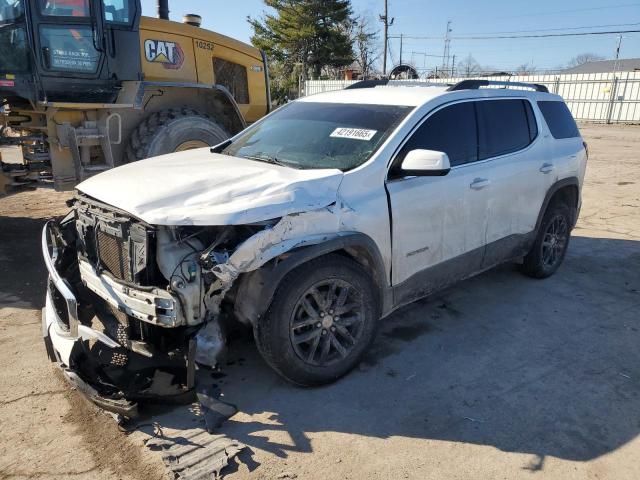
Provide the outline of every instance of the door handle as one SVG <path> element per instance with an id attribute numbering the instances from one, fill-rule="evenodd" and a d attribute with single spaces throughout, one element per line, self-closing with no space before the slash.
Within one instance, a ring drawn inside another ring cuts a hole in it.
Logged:
<path id="1" fill-rule="evenodd" d="M 555 168 L 553 164 L 549 163 L 545 163 L 540 167 L 539 171 L 542 173 L 546 174 L 552 172 Z"/>
<path id="2" fill-rule="evenodd" d="M 470 184 L 470 188 L 475 190 L 479 190 L 486 187 L 490 184 L 489 180 L 485 178 L 477 178 Z"/>

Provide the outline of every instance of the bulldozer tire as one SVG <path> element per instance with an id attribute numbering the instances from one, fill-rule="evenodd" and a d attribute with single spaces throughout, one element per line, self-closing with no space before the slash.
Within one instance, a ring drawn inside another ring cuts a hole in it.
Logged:
<path id="1" fill-rule="evenodd" d="M 160 111 L 152 114 L 133 131 L 126 149 L 126 162 L 131 162 L 160 155 L 192 149 L 216 145 L 229 138 L 230 134 L 212 119 L 194 110 L 185 108 Z"/>

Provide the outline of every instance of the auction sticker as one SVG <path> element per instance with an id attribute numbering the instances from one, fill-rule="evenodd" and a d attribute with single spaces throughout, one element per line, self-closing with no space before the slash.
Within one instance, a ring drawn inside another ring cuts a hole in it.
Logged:
<path id="1" fill-rule="evenodd" d="M 365 141 L 370 141 L 374 137 L 378 130 L 358 129 L 341 127 L 336 129 L 331 133 L 330 137 L 335 138 L 340 138 L 353 139 Z"/>

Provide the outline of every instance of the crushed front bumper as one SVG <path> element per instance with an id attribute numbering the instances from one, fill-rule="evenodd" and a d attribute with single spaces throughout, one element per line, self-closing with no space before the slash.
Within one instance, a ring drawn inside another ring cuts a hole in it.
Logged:
<path id="1" fill-rule="evenodd" d="M 126 351 L 123 345 L 104 333 L 85 325 L 80 321 L 78 296 L 68 281 L 63 278 L 56 268 L 56 262 L 61 252 L 53 245 L 49 244 L 51 224 L 47 222 L 42 233 L 42 251 L 49 278 L 45 307 L 42 311 L 42 333 L 47 353 L 51 361 L 58 363 L 62 369 L 66 380 L 100 407 L 130 418 L 137 415 L 137 400 L 144 398 L 162 398 L 162 388 L 171 383 L 167 396 L 174 402 L 187 401 L 193 397 L 193 392 L 195 373 L 195 341 L 190 341 L 187 357 L 183 364 L 184 376 L 183 389 L 176 387 L 177 382 L 166 373 L 154 376 L 154 382 L 158 376 L 157 385 L 145 389 L 147 394 L 133 395 L 133 399 L 128 399 L 128 392 L 120 391 L 100 378 L 99 369 L 95 364 L 94 352 L 98 351 L 101 357 L 111 356 L 115 358 L 125 350 L 129 356 L 138 357 L 138 364 L 143 364 L 142 371 L 152 371 L 154 358 L 147 358 L 132 351 Z M 162 328 L 168 327 L 172 323 L 170 314 L 165 317 L 147 318 L 152 323 L 166 322 Z M 140 304 L 139 300 L 126 291 L 119 294 L 116 299 L 132 298 Z M 131 312 L 131 303 L 128 301 L 119 307 Z M 117 376 L 126 376 L 127 366 L 122 366 Z M 164 304 L 158 306 L 163 308 L 168 305 Z M 86 373 L 95 371 L 95 375 Z M 183 377 L 181 372 L 176 376 Z M 112 285 L 106 284 L 110 290 Z"/>

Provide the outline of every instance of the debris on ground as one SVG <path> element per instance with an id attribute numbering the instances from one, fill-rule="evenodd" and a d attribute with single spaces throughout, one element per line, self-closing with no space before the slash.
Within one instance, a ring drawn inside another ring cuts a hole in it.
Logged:
<path id="1" fill-rule="evenodd" d="M 284 472 L 275 477 L 278 479 L 295 479 L 297 478 L 297 474 L 290 472 Z"/>
<path id="2" fill-rule="evenodd" d="M 150 438 L 145 445 L 151 449 L 159 451 L 166 466 L 181 480 L 209 480 L 213 478 L 220 478 L 221 472 L 236 455 L 247 446 L 222 434 L 212 435 L 201 428 L 196 427 L 191 429 L 175 431 L 175 436 L 171 435 L 165 428 L 159 436 Z"/>
<path id="3" fill-rule="evenodd" d="M 201 407 L 208 433 L 212 433 L 222 425 L 227 420 L 237 412 L 237 408 L 233 405 L 220 400 L 221 392 L 219 386 L 215 385 L 205 385 L 196 387 L 196 394 Z"/>

